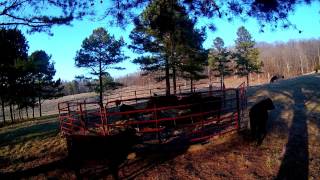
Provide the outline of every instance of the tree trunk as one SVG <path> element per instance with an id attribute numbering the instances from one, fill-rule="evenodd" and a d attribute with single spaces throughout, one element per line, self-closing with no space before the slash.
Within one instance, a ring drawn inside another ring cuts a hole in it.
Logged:
<path id="1" fill-rule="evenodd" d="M 35 118 L 34 111 L 34 104 L 32 107 L 32 117 Z"/>
<path id="2" fill-rule="evenodd" d="M 221 75 L 220 78 L 220 85 L 222 91 L 223 89 L 223 75 Z"/>
<path id="3" fill-rule="evenodd" d="M 5 124 L 6 119 L 5 116 L 5 104 L 3 98 L 1 98 L 2 114 L 3 118 L 3 123 Z"/>
<path id="4" fill-rule="evenodd" d="M 12 104 L 9 105 L 10 111 L 11 122 L 13 123 L 14 121 L 12 108 Z"/>
<path id="5" fill-rule="evenodd" d="M 209 85 L 211 85 L 212 84 L 211 73 L 209 65 L 207 67 L 207 74 L 209 81 Z"/>
<path id="6" fill-rule="evenodd" d="M 286 64 L 287 72 L 287 76 L 290 76 L 290 66 L 288 61 Z"/>
<path id="7" fill-rule="evenodd" d="M 169 65 L 168 58 L 166 58 L 165 63 L 165 73 L 166 87 L 166 94 L 167 96 L 170 95 L 170 78 L 169 69 Z"/>
<path id="8" fill-rule="evenodd" d="M 176 70 L 175 66 L 172 67 L 173 75 L 173 87 L 174 95 L 176 95 L 176 88 L 177 90 L 176 86 L 177 88 L 176 83 Z"/>
<path id="9" fill-rule="evenodd" d="M 27 106 L 25 107 L 27 119 L 29 119 L 28 108 Z"/>
<path id="10" fill-rule="evenodd" d="M 41 101 L 41 97 L 39 95 L 38 99 L 39 107 L 39 114 L 41 118 L 42 116 L 42 112 Z"/>
<path id="11" fill-rule="evenodd" d="M 21 109 L 19 105 L 18 107 L 18 113 L 20 121 L 22 118 L 21 113 Z"/>
<path id="12" fill-rule="evenodd" d="M 16 117 L 16 113 L 14 105 L 13 108 L 13 119 L 16 120 L 17 118 Z"/>
<path id="13" fill-rule="evenodd" d="M 190 91 L 192 94 L 193 90 L 193 78 L 191 78 L 190 81 Z"/>
<path id="14" fill-rule="evenodd" d="M 101 108 L 103 108 L 103 94 L 102 90 L 103 92 L 103 88 L 102 85 L 103 87 L 102 78 L 102 63 L 100 59 L 99 64 L 99 103 Z"/>
<path id="15" fill-rule="evenodd" d="M 303 66 L 302 58 L 300 54 L 300 65 L 301 75 L 305 74 L 304 73 Z"/>
<path id="16" fill-rule="evenodd" d="M 176 72 L 175 65 L 176 65 L 174 54 L 175 47 L 175 43 L 173 38 L 175 33 L 174 34 L 175 30 L 175 26 L 173 22 L 172 24 L 171 28 L 172 32 L 171 30 L 170 35 L 171 48 L 170 57 L 170 61 L 172 61 L 167 64 L 169 65 L 171 62 L 172 67 L 173 81 L 173 93 L 176 94 Z M 170 8 L 171 6 L 170 10 L 173 15 L 174 8 L 174 4 L 172 0 L 170 2 Z"/>

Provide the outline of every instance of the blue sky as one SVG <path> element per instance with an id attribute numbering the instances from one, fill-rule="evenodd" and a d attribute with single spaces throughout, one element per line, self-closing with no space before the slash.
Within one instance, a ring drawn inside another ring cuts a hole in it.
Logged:
<path id="1" fill-rule="evenodd" d="M 48 54 L 52 55 L 52 59 L 55 63 L 56 72 L 55 79 L 60 78 L 63 80 L 73 80 L 76 75 L 89 75 L 89 70 L 81 68 L 76 68 L 74 64 L 74 58 L 76 54 L 76 51 L 80 49 L 82 41 L 91 34 L 94 29 L 98 27 L 103 27 L 107 29 L 109 33 L 114 35 L 117 38 L 123 36 L 126 42 L 130 44 L 130 40 L 128 37 L 133 26 L 131 24 L 124 30 L 120 28 L 112 27 L 108 26 L 108 22 L 106 20 L 97 22 L 94 22 L 87 20 L 75 21 L 72 26 L 59 26 L 52 29 L 54 36 L 50 36 L 45 33 L 25 34 L 29 44 L 29 54 L 37 50 L 45 50 Z M 272 42 L 279 41 L 287 41 L 291 39 L 297 39 L 320 38 L 320 16 L 319 12 L 320 8 L 320 3 L 316 2 L 308 6 L 301 6 L 296 9 L 295 13 L 290 15 L 289 18 L 296 26 L 303 31 L 300 35 L 297 30 L 291 29 L 278 29 L 275 31 L 268 30 L 263 33 L 259 33 L 259 27 L 256 21 L 252 19 L 250 19 L 245 22 L 236 19 L 232 23 L 222 19 L 215 19 L 214 22 L 217 27 L 217 31 L 213 32 L 207 32 L 207 36 L 206 40 L 203 44 L 205 48 L 210 48 L 214 38 L 219 37 L 223 38 L 227 46 L 232 46 L 236 37 L 236 30 L 242 25 L 246 27 L 256 41 Z M 129 59 L 119 65 L 126 68 L 126 70 L 119 71 L 113 70 L 109 72 L 113 77 L 119 77 L 139 70 L 139 67 L 131 62 L 135 55 L 127 49 L 125 52 Z"/>

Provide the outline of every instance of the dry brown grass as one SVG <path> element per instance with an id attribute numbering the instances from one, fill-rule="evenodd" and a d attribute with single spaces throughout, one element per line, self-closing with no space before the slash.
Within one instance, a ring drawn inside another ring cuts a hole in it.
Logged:
<path id="1" fill-rule="evenodd" d="M 272 98 L 276 107 L 270 114 L 270 119 L 267 136 L 262 145 L 258 147 L 253 143 L 247 140 L 247 136 L 235 134 L 217 139 L 213 139 L 207 144 L 197 144 L 180 151 L 174 151 L 160 150 L 155 153 L 142 155 L 138 153 L 120 170 L 120 177 L 143 179 L 273 179 L 277 177 L 279 172 L 286 174 L 285 170 L 290 169 L 288 177 L 295 177 L 305 179 L 319 179 L 320 175 L 320 94 L 319 75 L 310 75 L 266 85 L 251 87 L 248 92 L 249 100 L 249 107 L 256 102 L 268 96 Z M 56 120 L 51 119 L 44 121 L 28 122 L 10 126 L 0 129 L 0 172 L 12 175 L 22 174 L 36 168 L 39 169 L 31 174 L 31 179 L 44 179 L 51 177 L 62 179 L 75 179 L 74 172 L 56 162 L 66 157 L 66 142 L 58 133 Z M 93 170 L 87 177 L 96 177 L 100 172 L 101 167 Z M 101 173 L 99 177 L 105 179 L 110 179 L 111 175 Z M 48 169 L 37 168 L 50 165 Z M 108 167 L 104 163 L 102 169 Z"/>

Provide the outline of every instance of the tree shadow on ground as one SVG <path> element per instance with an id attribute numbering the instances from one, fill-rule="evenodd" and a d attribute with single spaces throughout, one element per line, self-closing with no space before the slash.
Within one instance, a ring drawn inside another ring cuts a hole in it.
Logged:
<path id="1" fill-rule="evenodd" d="M 302 179 L 300 180 L 308 179 L 309 164 L 308 141 L 308 134 L 307 119 L 305 103 L 306 98 L 303 93 L 301 88 L 293 90 L 292 94 L 293 106 L 292 105 L 293 111 L 293 116 L 292 120 L 291 125 L 289 129 L 288 141 L 285 148 L 285 153 L 282 160 L 276 179 Z"/>
<path id="2" fill-rule="evenodd" d="M 128 160 L 122 163 L 119 170 L 119 175 L 120 179 L 133 179 L 158 165 L 171 160 L 180 155 L 185 153 L 189 147 L 190 144 L 184 139 L 178 139 L 166 144 L 151 144 L 147 145 L 142 148 L 139 147 L 135 150 L 136 154 L 136 158 L 133 160 Z M 79 166 L 79 164 L 76 164 L 68 158 L 64 158 L 55 161 L 32 168 L 20 171 L 2 174 L 0 172 L 0 179 L 14 179 L 25 178 L 40 175 L 38 174 L 43 174 L 60 169 L 66 170 L 74 174 L 80 178 L 99 179 L 107 177 L 112 176 L 112 171 L 110 170 L 108 162 L 103 160 L 97 160 L 89 161 L 85 162 Z M 73 167 L 80 167 L 80 173 L 79 175 Z"/>
<path id="3" fill-rule="evenodd" d="M 136 157 L 134 160 L 128 160 L 121 165 L 119 171 L 119 177 L 122 179 L 133 179 L 142 174 L 162 163 L 167 162 L 184 153 L 188 150 L 190 144 L 188 140 L 182 137 L 173 140 L 167 143 L 161 144 L 145 144 L 144 147 L 139 147 L 135 149 Z M 105 166 L 103 167 L 100 166 L 100 168 L 95 168 L 83 171 L 85 172 L 81 174 L 84 178 L 85 177 L 97 179 L 103 178 L 110 175 L 111 172 L 109 168 Z"/>
<path id="4" fill-rule="evenodd" d="M 35 125 L 19 128 L 7 132 L 1 133 L 0 134 L 0 146 L 12 145 L 28 141 L 34 139 L 39 138 L 44 139 L 50 137 L 56 136 L 59 131 L 59 122 L 57 121 L 52 121 L 50 122 L 42 123 Z"/>
<path id="5" fill-rule="evenodd" d="M 317 91 L 320 87 L 318 83 L 320 76 L 318 75 L 311 75 L 307 77 L 299 77 L 299 79 L 292 79 L 278 83 L 268 85 L 251 89 L 251 96 L 255 102 L 267 96 L 272 98 L 276 107 L 277 108 L 270 113 L 269 133 L 275 134 L 273 137 L 284 139 L 288 138 L 284 148 L 283 148 L 280 159 L 281 161 L 280 167 L 278 171 L 275 175 L 275 179 L 308 179 L 309 176 L 314 174 L 309 174 L 310 163 L 309 160 L 310 154 L 309 150 L 310 142 L 310 136 L 317 136 L 312 132 L 308 132 L 310 127 L 310 122 L 312 122 L 316 125 L 313 127 L 320 129 L 320 123 L 319 118 L 310 118 L 310 112 L 314 114 L 314 117 L 319 116 L 320 111 L 319 102 L 320 92 Z M 269 143 L 277 143 L 282 142 L 282 140 L 276 140 Z M 313 106 L 309 106 L 308 103 L 313 103 Z"/>

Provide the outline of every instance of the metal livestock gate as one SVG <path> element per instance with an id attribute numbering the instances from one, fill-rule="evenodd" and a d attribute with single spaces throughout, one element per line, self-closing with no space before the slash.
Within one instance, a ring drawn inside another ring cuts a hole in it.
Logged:
<path id="1" fill-rule="evenodd" d="M 60 125 L 60 130 L 65 136 L 76 135 L 84 135 L 111 136 L 127 128 L 134 128 L 144 141 L 157 141 L 163 143 L 170 140 L 171 137 L 180 136 L 185 136 L 192 142 L 206 140 L 214 136 L 218 136 L 232 131 L 236 131 L 245 127 L 244 115 L 247 105 L 247 101 L 245 83 L 243 83 L 237 88 L 231 88 L 223 90 L 205 90 L 197 92 L 198 96 L 202 98 L 193 102 L 185 103 L 181 103 L 182 99 L 190 97 L 191 93 L 180 94 L 176 104 L 166 104 L 152 103 L 155 97 L 135 98 L 110 101 L 101 108 L 97 102 L 74 102 L 76 101 L 61 102 L 58 104 Z M 121 111 L 119 104 L 123 104 L 126 109 Z"/>

